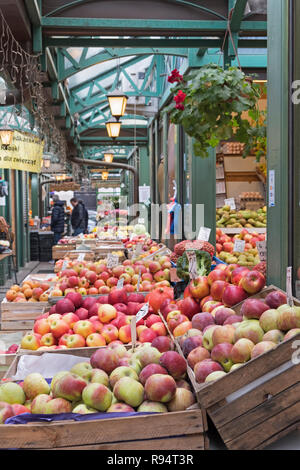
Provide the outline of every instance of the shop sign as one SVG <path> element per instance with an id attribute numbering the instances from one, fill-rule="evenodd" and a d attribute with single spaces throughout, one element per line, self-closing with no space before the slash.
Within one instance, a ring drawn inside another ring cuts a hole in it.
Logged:
<path id="1" fill-rule="evenodd" d="M 0 168 L 10 169 L 37 173 L 41 173 L 41 163 L 43 154 L 44 144 L 40 139 L 33 135 L 17 132 L 19 131 L 14 131 L 14 135 L 12 145 L 8 146 L 0 145 Z"/>

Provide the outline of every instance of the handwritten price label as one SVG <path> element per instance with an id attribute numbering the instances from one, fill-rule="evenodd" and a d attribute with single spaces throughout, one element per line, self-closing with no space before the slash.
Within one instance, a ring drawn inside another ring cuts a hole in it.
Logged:
<path id="1" fill-rule="evenodd" d="M 199 240 L 205 241 L 209 241 L 211 230 L 210 228 L 202 227 L 201 227 L 199 232 L 198 239 Z"/>
<path id="2" fill-rule="evenodd" d="M 261 262 L 266 261 L 267 256 L 265 255 L 267 254 L 266 249 L 266 241 L 261 241 L 256 243 L 256 246 L 258 250 L 259 257 Z"/>
<path id="3" fill-rule="evenodd" d="M 245 250 L 245 241 L 243 240 L 236 239 L 234 243 L 234 247 L 233 250 L 234 252 L 243 253 Z"/>
<path id="4" fill-rule="evenodd" d="M 83 261 L 85 257 L 85 253 L 80 253 L 77 259 L 77 261 L 81 262 L 82 261 Z"/>
<path id="5" fill-rule="evenodd" d="M 117 289 L 122 289 L 124 285 L 124 278 L 119 278 L 117 285 Z"/>
<path id="6" fill-rule="evenodd" d="M 109 253 L 107 257 L 107 267 L 110 269 L 118 265 L 119 263 L 119 257 L 120 256 Z"/>
<path id="7" fill-rule="evenodd" d="M 235 210 L 236 209 L 236 205 L 235 200 L 234 198 L 228 198 L 230 199 L 225 199 L 225 206 L 229 206 L 231 210 Z"/>

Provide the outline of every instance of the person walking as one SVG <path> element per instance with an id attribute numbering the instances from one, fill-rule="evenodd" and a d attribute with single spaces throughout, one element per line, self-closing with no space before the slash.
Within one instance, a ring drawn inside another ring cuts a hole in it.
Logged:
<path id="1" fill-rule="evenodd" d="M 59 200 L 59 196 L 54 194 L 53 199 L 54 204 L 51 215 L 51 229 L 54 233 L 54 245 L 56 245 L 60 239 L 61 239 L 64 232 L 65 216 L 64 206 L 64 202 Z"/>
<path id="2" fill-rule="evenodd" d="M 82 201 L 74 197 L 70 201 L 73 207 L 71 218 L 71 224 L 74 232 L 73 233 L 74 236 L 85 233 L 87 229 L 87 214 L 86 216 L 87 211 Z"/>

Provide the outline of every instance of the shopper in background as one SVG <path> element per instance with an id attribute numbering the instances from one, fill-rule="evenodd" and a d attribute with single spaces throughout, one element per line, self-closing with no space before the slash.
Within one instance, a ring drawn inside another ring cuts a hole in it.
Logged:
<path id="1" fill-rule="evenodd" d="M 77 200 L 74 196 L 70 201 L 73 207 L 71 218 L 71 224 L 74 232 L 73 235 L 76 236 L 82 233 L 86 233 L 87 227 L 88 216 L 86 215 L 87 211 L 85 207 L 85 206 L 81 200 Z"/>
<path id="2" fill-rule="evenodd" d="M 61 239 L 64 232 L 65 216 L 64 206 L 64 202 L 59 200 L 59 196 L 54 194 L 53 199 L 53 207 L 51 217 L 51 229 L 54 233 L 54 244 L 56 245 L 60 239 Z"/>

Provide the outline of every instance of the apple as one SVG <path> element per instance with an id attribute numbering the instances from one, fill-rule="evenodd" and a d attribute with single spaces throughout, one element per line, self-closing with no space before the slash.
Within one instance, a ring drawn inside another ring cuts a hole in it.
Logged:
<path id="1" fill-rule="evenodd" d="M 257 319 L 259 320 L 261 316 L 265 311 L 269 310 L 269 306 L 266 303 L 259 299 L 249 298 L 243 302 L 240 313 L 246 318 L 244 319 Z"/>
<path id="2" fill-rule="evenodd" d="M 225 371 L 229 372 L 231 368 L 233 363 L 231 358 L 231 354 L 233 346 L 233 345 L 227 342 L 223 342 L 225 343 L 220 343 L 215 346 L 214 347 L 211 352 L 211 358 L 212 360 L 220 363 Z"/>
<path id="3" fill-rule="evenodd" d="M 277 344 L 283 341 L 284 339 L 284 333 L 277 329 L 272 329 L 274 330 L 270 330 L 263 335 L 262 341 L 271 341 Z"/>
<path id="4" fill-rule="evenodd" d="M 213 298 L 214 301 L 221 301 L 222 299 L 225 288 L 230 284 L 224 280 L 217 280 L 211 284 L 211 286 L 210 293 Z M 216 271 L 212 271 L 212 273 L 214 272 Z M 225 273 L 225 277 L 226 279 L 226 275 Z M 225 272 L 223 271 L 222 271 L 220 272 Z"/>
<path id="5" fill-rule="evenodd" d="M 183 335 L 192 328 L 192 323 L 189 321 L 185 321 L 176 327 L 173 331 L 173 335 L 174 337 L 178 337 Z"/>
<path id="6" fill-rule="evenodd" d="M 81 319 L 74 313 L 71 312 L 63 314 L 62 319 L 70 326 L 68 327 L 72 329 L 75 323 Z"/>
<path id="7" fill-rule="evenodd" d="M 78 289 L 78 293 L 81 293 L 79 294 L 83 296 L 87 295 L 87 289 L 85 287 L 81 287 Z"/>
<path id="8" fill-rule="evenodd" d="M 113 388 L 117 382 L 117 381 L 123 377 L 130 377 L 138 382 L 139 378 L 135 370 L 128 366 L 119 366 L 111 373 L 109 377 L 109 381 L 111 388 Z"/>
<path id="9" fill-rule="evenodd" d="M 96 351 L 95 351 L 91 357 L 90 362 L 93 368 L 96 368 L 104 370 L 107 374 L 110 374 L 119 364 L 119 358 L 115 350 L 107 348 L 100 348 Z"/>
<path id="10" fill-rule="evenodd" d="M 271 308 L 269 309 L 276 309 L 282 305 L 286 304 L 287 302 L 287 297 L 285 293 L 280 291 L 273 291 L 268 294 L 265 299 L 266 304 Z"/>
<path id="11" fill-rule="evenodd" d="M 109 385 L 109 378 L 107 374 L 107 373 L 100 369 L 94 368 L 93 368 L 90 375 L 90 380 L 88 380 L 92 383 L 99 383 L 105 385 L 107 388 Z"/>
<path id="12" fill-rule="evenodd" d="M 278 314 L 277 321 L 277 328 L 280 330 L 284 331 L 288 331 L 288 330 L 300 327 L 300 318 L 299 311 L 300 313 L 300 308 L 295 306 L 291 307 L 287 305 L 281 305 L 277 310 Z"/>
<path id="13" fill-rule="evenodd" d="M 21 349 L 37 350 L 40 346 L 41 344 L 40 342 L 41 336 L 37 334 L 35 334 L 28 333 L 24 335 L 21 341 Z"/>
<path id="14" fill-rule="evenodd" d="M 88 414 L 97 412 L 98 410 L 88 407 L 84 404 L 83 405 L 82 403 L 77 405 L 73 408 L 72 413 L 81 414 Z"/>
<path id="15" fill-rule="evenodd" d="M 99 411 L 105 411 L 111 406 L 112 400 L 112 392 L 104 385 L 100 383 L 90 383 L 82 390 L 82 398 L 84 403 L 88 406 Z"/>
<path id="16" fill-rule="evenodd" d="M 250 272 L 248 268 L 240 266 L 236 266 L 235 269 L 232 270 L 231 275 L 231 280 L 230 278 L 231 283 L 237 286 L 238 286 L 243 276 Z"/>
<path id="17" fill-rule="evenodd" d="M 185 299 L 183 299 L 180 305 L 180 310 L 182 314 L 186 316 L 191 321 L 193 317 L 201 311 L 201 309 L 199 303 L 192 297 L 188 297 Z"/>
<path id="18" fill-rule="evenodd" d="M 151 344 L 151 346 L 157 349 L 157 350 L 162 353 L 171 350 L 172 346 L 172 341 L 169 337 L 165 336 L 156 336 L 158 337 L 154 338 Z"/>
<path id="19" fill-rule="evenodd" d="M 213 317 L 210 313 L 206 312 L 202 312 L 204 313 L 199 313 L 195 315 L 194 316 L 192 319 L 192 328 L 199 329 L 197 330 L 203 331 L 204 328 L 209 325 L 215 325 L 215 321 Z"/>
<path id="20" fill-rule="evenodd" d="M 6 420 L 14 415 L 13 407 L 9 404 L 5 402 L 0 402 L 0 424 L 4 424 Z"/>
<path id="21" fill-rule="evenodd" d="M 108 413 L 112 412 L 117 413 L 123 412 L 126 413 L 135 412 L 135 410 L 130 406 L 124 403 L 114 403 L 105 411 Z"/>
<path id="22" fill-rule="evenodd" d="M 239 368 L 245 364 L 239 363 L 235 363 L 237 364 L 233 364 L 230 371 L 231 372 Z"/>
<path id="23" fill-rule="evenodd" d="M 185 377 L 187 369 L 187 365 L 185 360 L 180 354 L 175 351 L 167 351 L 162 354 L 159 360 L 159 364 L 165 368 L 171 376 L 175 379 L 180 379 Z"/>
<path id="24" fill-rule="evenodd" d="M 269 341 L 263 341 L 255 345 L 251 352 L 251 359 L 255 358 L 264 353 L 273 349 L 276 347 L 276 343 Z"/>
<path id="25" fill-rule="evenodd" d="M 226 320 L 233 315 L 235 315 L 235 311 L 232 309 L 225 307 L 220 307 L 216 312 L 214 318 L 216 324 L 219 325 L 223 325 Z"/>
<path id="26" fill-rule="evenodd" d="M 223 304 L 227 307 L 232 307 L 232 306 L 241 302 L 246 299 L 248 295 L 242 287 L 234 285 L 229 285 L 225 288 L 222 299 Z"/>
<path id="27" fill-rule="evenodd" d="M 291 338 L 300 334 L 300 328 L 295 328 L 293 329 L 292 329 L 286 333 L 283 339 L 285 341 L 290 339 Z M 275 340 L 274 342 L 276 342 Z M 272 342 L 272 339 L 271 340 Z"/>
<path id="28" fill-rule="evenodd" d="M 22 387 L 16 383 L 12 382 L 5 382 L 7 383 L 3 383 L 0 387 L 0 402 L 5 402 L 11 404 L 18 404 L 22 405 L 25 403 L 26 397 Z"/>
<path id="29" fill-rule="evenodd" d="M 91 334 L 95 332 L 95 327 L 94 329 L 93 323 L 87 320 L 81 320 L 77 322 L 76 322 L 73 327 L 74 333 L 80 335 L 85 338 L 86 338 Z"/>
<path id="30" fill-rule="evenodd" d="M 237 324 L 242 322 L 243 321 L 243 317 L 238 315 L 232 315 L 226 319 L 223 325 L 226 326 L 226 325 L 230 325 L 237 326 Z"/>
<path id="31" fill-rule="evenodd" d="M 270 310 L 265 310 L 262 314 L 259 319 L 259 322 L 262 329 L 266 332 L 277 329 L 277 322 L 279 314 L 279 312 L 275 309 L 268 309 Z"/>
<path id="32" fill-rule="evenodd" d="M 45 334 L 50 332 L 50 327 L 49 323 L 46 318 L 42 318 L 44 319 L 39 319 L 35 321 L 34 327 L 33 329 L 34 333 L 40 334 L 42 336 Z"/>
<path id="33" fill-rule="evenodd" d="M 140 361 L 142 368 L 149 364 L 154 363 L 158 364 L 160 363 L 160 359 L 162 355 L 159 350 L 151 346 L 145 346 L 137 350 L 136 354 L 136 358 Z"/>
<path id="34" fill-rule="evenodd" d="M 95 332 L 86 337 L 86 345 L 89 347 L 95 347 L 104 346 L 106 345 L 106 341 L 104 337 L 100 334 L 96 332 Z"/>
<path id="35" fill-rule="evenodd" d="M 222 328 L 221 326 L 215 325 L 208 325 L 207 330 L 206 328 L 204 332 L 203 330 L 203 338 L 202 336 L 203 347 L 210 351 L 213 349 L 214 345 L 212 337 L 214 330 L 218 328 Z"/>
<path id="36" fill-rule="evenodd" d="M 179 388 L 185 388 L 186 390 L 190 390 L 191 392 L 191 388 L 190 384 L 185 380 L 181 379 L 179 380 L 175 380 L 176 383 L 176 387 Z"/>
<path id="37" fill-rule="evenodd" d="M 124 402 L 128 405 L 133 407 L 137 407 L 143 402 L 144 396 L 144 389 L 143 385 L 136 380 L 130 377 L 126 376 L 119 379 L 115 384 L 113 388 L 113 393 L 118 400 Z"/>
<path id="38" fill-rule="evenodd" d="M 264 288 L 266 280 L 264 275 L 260 272 L 254 270 L 247 273 L 241 278 L 239 285 L 248 293 L 252 295 L 257 293 L 259 292 Z"/>
<path id="39" fill-rule="evenodd" d="M 118 339 L 119 335 L 119 332 L 117 327 L 113 325 L 109 324 L 105 324 L 102 329 L 101 334 L 104 338 L 107 344 Z"/>
<path id="40" fill-rule="evenodd" d="M 161 270 L 161 266 L 159 262 L 157 261 L 153 261 L 149 263 L 149 269 L 150 273 L 154 274 L 155 273 Z"/>
<path id="41" fill-rule="evenodd" d="M 92 367 L 89 362 L 80 362 L 76 364 L 70 369 L 70 373 L 77 375 L 88 381 L 90 380 L 92 369 L 93 371 Z"/>
<path id="42" fill-rule="evenodd" d="M 139 335 L 139 341 L 142 343 L 149 342 L 151 343 L 158 334 L 151 328 L 145 328 Z M 160 334 L 161 336 L 161 332 L 160 330 Z"/>
<path id="43" fill-rule="evenodd" d="M 53 334 L 54 338 L 59 338 L 68 332 L 70 328 L 69 324 L 62 319 L 58 319 L 60 320 L 54 320 L 50 322 L 50 332 Z"/>
<path id="44" fill-rule="evenodd" d="M 162 321 L 159 315 L 154 314 L 150 314 L 147 318 L 145 323 L 148 328 L 149 328 L 154 324 L 158 322 L 162 323 Z"/>
<path id="45" fill-rule="evenodd" d="M 117 289 L 113 291 L 110 292 L 108 296 L 108 304 L 115 305 L 115 304 L 119 304 L 126 305 L 127 303 L 127 293 L 125 289 L 123 288 L 121 289 Z"/>
<path id="46" fill-rule="evenodd" d="M 86 345 L 85 338 L 82 336 L 78 334 L 71 334 L 67 339 L 67 345 L 66 343 L 67 348 L 80 348 L 85 346 Z"/>
<path id="47" fill-rule="evenodd" d="M 200 346 L 202 346 L 202 336 L 201 334 L 197 336 L 187 337 L 184 341 L 182 346 L 182 350 L 185 357 L 188 357 L 189 353 L 194 349 Z"/>
<path id="48" fill-rule="evenodd" d="M 33 400 L 31 404 L 30 410 L 32 414 L 44 414 L 45 412 L 45 407 L 48 402 L 52 400 L 51 396 L 47 394 L 39 394 L 41 395 L 37 395 Z"/>
<path id="49" fill-rule="evenodd" d="M 183 315 L 178 311 L 173 311 L 168 314 L 167 321 L 168 327 L 171 333 L 175 330 L 176 327 L 189 320 L 188 319 L 185 315 Z"/>
<path id="50" fill-rule="evenodd" d="M 179 388 L 177 387 L 175 394 L 175 395 L 172 400 L 167 403 L 167 407 L 169 412 L 182 411 L 184 411 L 195 403 L 195 398 L 192 392 L 184 388 Z"/>
<path id="51" fill-rule="evenodd" d="M 212 300 L 213 301 L 207 301 L 204 305 L 202 309 L 204 313 L 205 312 L 212 313 L 215 309 L 219 307 L 223 307 L 224 305 L 220 302 Z"/>
<path id="52" fill-rule="evenodd" d="M 148 412 L 163 413 L 167 413 L 168 411 L 167 406 L 162 403 L 146 400 L 142 402 L 142 404 L 138 407 L 137 411 L 140 412 Z"/>
<path id="53" fill-rule="evenodd" d="M 226 374 L 226 372 L 222 371 L 217 371 L 210 373 L 206 378 L 204 382 L 207 383 L 215 381 L 225 376 Z"/>
<path id="54" fill-rule="evenodd" d="M 70 401 L 75 401 L 80 399 L 83 390 L 87 384 L 86 380 L 78 375 L 70 372 L 62 376 L 56 380 L 53 386 L 52 391 L 52 396 L 55 398 L 63 398 Z"/>
<path id="55" fill-rule="evenodd" d="M 217 281 L 221 281 L 225 282 L 226 280 L 226 275 L 225 270 L 215 269 L 209 273 L 207 277 L 207 280 L 210 287 Z"/>
<path id="56" fill-rule="evenodd" d="M 67 413 L 71 413 L 72 411 L 71 403 L 70 402 L 63 398 L 56 398 L 49 401 L 45 404 L 44 413 L 47 414 L 56 414 Z"/>
<path id="57" fill-rule="evenodd" d="M 75 307 L 72 301 L 68 298 L 63 298 L 65 299 L 58 300 L 58 302 L 56 304 L 56 311 L 58 314 L 62 314 L 70 312 L 75 312 Z"/>
<path id="58" fill-rule="evenodd" d="M 252 342 L 256 344 L 262 341 L 263 335 L 264 337 L 264 332 L 262 328 L 261 328 L 258 320 L 245 320 L 238 325 L 235 331 L 235 342 L 240 339 L 242 338 L 246 338 L 251 340 Z"/>
<path id="59" fill-rule="evenodd" d="M 189 290 L 192 296 L 193 297 L 197 299 L 201 299 L 209 295 L 210 291 L 208 282 L 207 277 L 203 276 L 200 276 L 195 279 L 192 280 L 189 285 Z"/>
<path id="60" fill-rule="evenodd" d="M 107 304 L 103 304 L 99 306 L 98 311 L 98 315 L 100 322 L 104 323 L 108 323 L 112 320 L 117 317 L 117 311 L 114 306 Z"/>
<path id="61" fill-rule="evenodd" d="M 50 392 L 50 388 L 48 384 L 42 375 L 38 373 L 30 373 L 32 374 L 28 374 L 24 380 L 23 385 L 23 390 L 25 394 L 28 399 L 33 400 L 37 395 L 42 394 L 49 394 Z"/>
<path id="62" fill-rule="evenodd" d="M 154 364 L 149 364 L 143 368 L 140 374 L 138 379 L 142 384 L 144 386 L 147 380 L 151 375 L 158 374 L 168 374 L 167 370 L 165 368 L 158 364 L 152 363 Z"/>
<path id="63" fill-rule="evenodd" d="M 212 341 L 214 346 L 215 346 L 222 343 L 229 343 L 233 344 L 234 342 L 235 332 L 235 328 L 231 325 L 225 325 L 223 326 L 216 326 L 212 332 Z"/>
<path id="64" fill-rule="evenodd" d="M 57 344 L 57 340 L 52 333 L 46 333 L 41 337 L 40 342 L 41 346 L 52 346 Z"/>
<path id="65" fill-rule="evenodd" d="M 156 402 L 169 403 L 175 396 L 177 387 L 174 378 L 169 375 L 161 374 L 155 374 L 150 376 L 147 380 L 145 384 L 145 393 L 148 400 Z"/>
<path id="66" fill-rule="evenodd" d="M 130 367 L 135 370 L 135 372 L 139 375 L 142 369 L 142 367 L 140 361 L 135 357 L 121 357 L 123 358 L 119 359 L 118 365 L 121 366 L 126 366 Z"/>
<path id="67" fill-rule="evenodd" d="M 206 359 L 201 362 L 197 363 L 194 368 L 195 378 L 197 383 L 204 383 L 207 376 L 211 374 L 212 372 L 221 371 L 225 372 L 224 371 L 222 367 L 219 363 L 214 361 L 210 359 Z"/>

